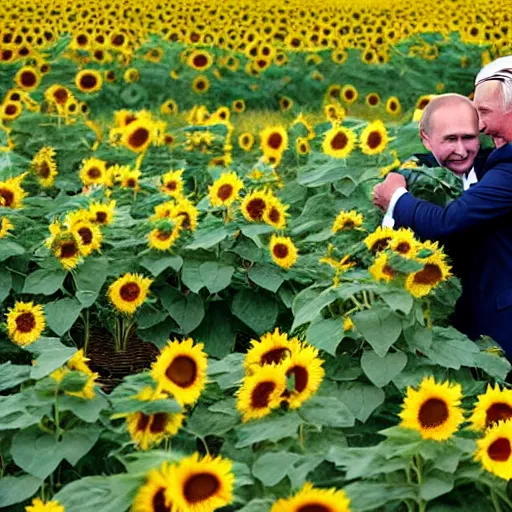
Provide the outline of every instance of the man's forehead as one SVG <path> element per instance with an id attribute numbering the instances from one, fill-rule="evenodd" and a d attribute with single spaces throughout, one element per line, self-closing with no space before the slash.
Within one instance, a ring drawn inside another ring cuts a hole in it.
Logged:
<path id="1" fill-rule="evenodd" d="M 499 81 L 493 80 L 489 80 L 491 81 L 484 82 L 478 85 L 475 90 L 474 99 L 475 103 L 480 106 L 485 103 L 489 103 L 498 98 L 501 94 L 501 85 Z"/>
<path id="2" fill-rule="evenodd" d="M 461 135 L 478 133 L 478 117 L 475 109 L 471 105 L 463 104 L 447 105 L 435 111 L 432 117 L 432 131 L 443 136 L 448 134 L 453 135 Z"/>

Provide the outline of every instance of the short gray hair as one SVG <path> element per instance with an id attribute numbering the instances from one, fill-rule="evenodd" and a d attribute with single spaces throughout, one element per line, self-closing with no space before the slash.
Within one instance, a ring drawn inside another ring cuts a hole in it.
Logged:
<path id="1" fill-rule="evenodd" d="M 460 103 L 466 104 L 472 108 L 475 113 L 475 118 L 478 119 L 476 110 L 472 101 L 465 96 L 454 93 L 446 93 L 438 96 L 432 99 L 427 105 L 424 110 L 419 124 L 422 131 L 427 134 L 430 134 L 432 126 L 432 118 L 434 113 L 439 109 L 449 104 Z"/>
<path id="2" fill-rule="evenodd" d="M 503 107 L 505 112 L 512 110 L 512 55 L 501 57 L 491 62 L 482 68 L 475 78 L 475 87 L 484 82 L 492 80 L 499 81 L 501 85 L 501 90 L 503 103 Z"/>

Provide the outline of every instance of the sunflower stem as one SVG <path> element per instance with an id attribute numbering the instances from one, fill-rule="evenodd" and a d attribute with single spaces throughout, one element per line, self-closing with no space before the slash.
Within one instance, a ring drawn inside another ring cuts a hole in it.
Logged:
<path id="1" fill-rule="evenodd" d="M 495 512 L 503 512 L 499 503 L 499 499 L 496 494 L 494 490 L 494 489 L 491 488 L 491 498 L 494 508 Z"/>
<path id="2" fill-rule="evenodd" d="M 364 305 L 369 309 L 371 309 L 371 306 L 368 299 L 368 294 L 366 290 L 363 290 L 362 292 L 364 301 Z"/>
<path id="3" fill-rule="evenodd" d="M 85 316 L 81 316 L 83 321 L 85 330 L 84 337 L 84 355 L 87 355 L 88 350 L 89 346 L 90 334 L 90 311 L 88 307 L 85 312 Z"/>
<path id="4" fill-rule="evenodd" d="M 364 308 L 362 304 L 354 297 L 356 296 L 351 296 L 350 298 L 354 303 L 357 306 L 358 310 L 363 310 Z"/>

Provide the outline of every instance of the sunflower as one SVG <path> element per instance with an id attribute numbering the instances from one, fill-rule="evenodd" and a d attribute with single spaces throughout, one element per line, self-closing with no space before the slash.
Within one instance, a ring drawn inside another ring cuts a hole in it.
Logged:
<path id="1" fill-rule="evenodd" d="M 178 220 L 181 219 L 181 225 L 182 229 L 193 231 L 197 228 L 199 211 L 192 202 L 186 198 L 180 197 L 172 208 L 170 214 L 170 218 Z"/>
<path id="2" fill-rule="evenodd" d="M 1 217 L 0 220 L 0 239 L 1 239 L 7 236 L 8 232 L 13 229 L 14 229 L 14 227 L 11 223 L 7 217 Z"/>
<path id="3" fill-rule="evenodd" d="M 447 381 L 443 383 L 437 383 L 433 377 L 425 377 L 416 392 L 412 387 L 407 387 L 407 393 L 403 403 L 403 409 L 399 416 L 402 420 L 400 426 L 418 431 L 423 439 L 432 439 L 438 441 L 443 441 L 448 439 L 457 431 L 459 426 L 464 420 L 463 412 L 460 406 L 462 395 L 462 390 L 460 384 L 452 384 Z"/>
<path id="4" fill-rule="evenodd" d="M 163 440 L 177 434 L 185 419 L 185 415 L 181 413 L 171 413 L 159 412 L 152 414 L 146 414 L 141 412 L 127 414 L 126 419 L 127 429 L 131 437 L 137 448 L 145 451 L 158 444 Z M 135 398 L 142 401 L 162 400 L 168 398 L 168 395 L 160 391 L 156 391 L 149 386 L 140 392 Z"/>
<path id="5" fill-rule="evenodd" d="M 420 245 L 418 241 L 414 237 L 414 233 L 410 229 L 406 228 L 401 228 L 398 230 L 396 230 L 392 239 L 389 243 L 389 248 L 407 258 L 415 257 L 417 252 Z"/>
<path id="6" fill-rule="evenodd" d="M 252 148 L 254 144 L 255 139 L 253 134 L 249 132 L 244 132 L 238 136 L 238 143 L 241 149 L 245 151 L 250 151 Z"/>
<path id="7" fill-rule="evenodd" d="M 116 77 L 116 73 L 114 70 L 110 69 L 111 70 L 105 70 L 104 72 L 105 80 L 109 83 L 113 83 L 116 81 L 117 75 Z"/>
<path id="8" fill-rule="evenodd" d="M 360 136 L 361 150 L 365 155 L 375 155 L 383 152 L 387 146 L 389 139 L 386 128 L 383 122 L 379 120 L 372 122 L 364 128 Z"/>
<path id="9" fill-rule="evenodd" d="M 57 105 L 59 107 L 63 107 L 72 95 L 71 91 L 64 86 L 59 84 L 55 84 L 46 89 L 44 96 L 48 103 Z"/>
<path id="10" fill-rule="evenodd" d="M 140 74 L 138 69 L 134 68 L 129 68 L 124 71 L 123 76 L 123 80 L 127 83 L 131 83 L 138 82 L 140 78 Z"/>
<path id="11" fill-rule="evenodd" d="M 378 254 L 373 263 L 369 268 L 368 271 L 377 282 L 383 280 L 389 282 L 396 276 L 397 272 L 392 268 L 388 264 L 389 257 L 384 251 Z"/>
<path id="12" fill-rule="evenodd" d="M 399 115 L 401 112 L 401 104 L 398 98 L 394 96 L 392 96 L 387 99 L 386 104 L 386 112 L 391 115 Z"/>
<path id="13" fill-rule="evenodd" d="M 243 380 L 242 384 L 237 393 L 237 409 L 242 415 L 243 422 L 261 418 L 271 413 L 272 409 L 278 408 L 283 400 L 282 396 L 286 389 L 286 377 L 282 367 L 271 364 L 254 370 L 253 375 L 247 375 Z"/>
<path id="14" fill-rule="evenodd" d="M 340 211 L 335 220 L 333 224 L 331 229 L 333 233 L 336 233 L 343 230 L 347 230 L 357 228 L 361 226 L 363 222 L 363 215 L 354 210 L 349 211 Z"/>
<path id="15" fill-rule="evenodd" d="M 279 103 L 281 111 L 285 112 L 289 110 L 293 107 L 293 100 L 286 96 L 284 96 L 279 99 Z"/>
<path id="16" fill-rule="evenodd" d="M 161 62 L 162 58 L 163 58 L 164 52 L 162 48 L 158 47 L 159 48 L 153 48 L 148 51 L 144 56 L 144 59 L 148 61 L 153 63 L 157 63 Z"/>
<path id="17" fill-rule="evenodd" d="M 116 126 L 123 128 L 127 127 L 130 124 L 138 119 L 137 113 L 125 109 L 115 111 L 114 116 L 114 122 Z"/>
<path id="18" fill-rule="evenodd" d="M 57 500 L 51 501 L 45 503 L 41 500 L 37 498 L 33 499 L 33 500 L 31 505 L 25 507 L 25 512 L 65 512 L 64 506 L 60 505 Z"/>
<path id="19" fill-rule="evenodd" d="M 335 101 L 339 100 L 341 96 L 342 88 L 339 84 L 333 84 L 328 87 L 326 94 L 326 97 L 329 102 Z"/>
<path id="20" fill-rule="evenodd" d="M 489 383 L 485 394 L 479 395 L 477 402 L 474 407 L 472 415 L 469 421 L 471 422 L 471 429 L 482 431 L 501 421 L 512 419 L 512 390 L 508 389 L 500 389 L 497 383 L 494 389 Z"/>
<path id="21" fill-rule="evenodd" d="M 187 65 L 197 71 L 204 71 L 208 69 L 212 66 L 213 62 L 213 57 L 208 51 L 204 50 L 196 50 L 191 52 L 186 61 Z"/>
<path id="22" fill-rule="evenodd" d="M 116 181 L 118 181 L 122 189 L 129 189 L 137 191 L 140 189 L 139 184 L 139 179 L 141 175 L 141 171 L 137 169 L 132 169 L 127 166 L 121 166 L 117 174 Z"/>
<path id="23" fill-rule="evenodd" d="M 241 113 L 245 111 L 246 107 L 246 105 L 245 100 L 241 99 L 237 99 L 232 102 L 232 110 L 237 113 Z"/>
<path id="24" fill-rule="evenodd" d="M 161 185 L 160 190 L 165 194 L 172 197 L 177 198 L 182 196 L 183 190 L 183 184 L 184 186 L 182 175 L 185 169 L 174 170 L 168 172 L 161 177 Z"/>
<path id="25" fill-rule="evenodd" d="M 154 213 L 150 218 L 151 221 L 157 221 L 160 219 L 169 219 L 174 208 L 176 204 L 173 200 L 170 200 L 155 206 Z"/>
<path id="26" fill-rule="evenodd" d="M 171 394 L 180 405 L 194 404 L 198 399 L 206 384 L 207 356 L 203 349 L 204 345 L 200 343 L 195 345 L 192 337 L 181 341 L 176 340 L 168 342 L 167 346 L 163 349 L 157 360 L 152 364 L 151 375 L 158 384 L 159 389 Z"/>
<path id="27" fill-rule="evenodd" d="M 447 280 L 451 275 L 450 271 L 451 267 L 446 264 L 445 257 L 440 251 L 436 251 L 431 255 L 417 260 L 424 265 L 423 269 L 411 274 L 406 278 L 405 287 L 413 296 L 419 298 L 426 295 L 441 282 Z"/>
<path id="28" fill-rule="evenodd" d="M 18 118 L 21 114 L 23 110 L 23 106 L 20 102 L 8 101 L 0 104 L 0 120 L 5 121 L 12 121 Z"/>
<path id="29" fill-rule="evenodd" d="M 368 106 L 372 108 L 378 106 L 381 100 L 381 99 L 378 93 L 372 92 L 366 96 L 365 101 Z"/>
<path id="30" fill-rule="evenodd" d="M 477 449 L 474 455 L 474 459 L 481 462 L 482 466 L 491 473 L 503 479 L 508 480 L 512 479 L 512 420 L 509 419 L 495 424 L 488 429 L 483 437 L 477 441 Z"/>
<path id="31" fill-rule="evenodd" d="M 275 502 L 270 512 L 337 512 L 351 512 L 350 505 L 350 500 L 344 491 L 333 488 L 329 489 L 315 489 L 310 482 L 306 482 L 303 487 L 294 497 L 286 499 L 282 498 Z"/>
<path id="32" fill-rule="evenodd" d="M 41 335 L 45 328 L 46 324 L 42 305 L 36 305 L 32 302 L 16 302 L 15 307 L 8 310 L 6 322 L 9 339 L 16 344 L 23 347 L 35 342 Z"/>
<path id="33" fill-rule="evenodd" d="M 298 155 L 302 155 L 301 156 L 309 154 L 311 150 L 310 146 L 309 141 L 307 138 L 303 137 L 298 137 L 296 140 L 295 148 Z"/>
<path id="34" fill-rule="evenodd" d="M 292 241 L 289 237 L 278 236 L 273 234 L 270 241 L 269 247 L 272 259 L 277 265 L 283 268 L 288 269 L 296 263 L 298 251 Z"/>
<path id="35" fill-rule="evenodd" d="M 175 115 L 179 113 L 179 108 L 175 100 L 171 99 L 167 99 L 160 107 L 160 112 L 165 115 Z"/>
<path id="36" fill-rule="evenodd" d="M 203 512 L 212 511 L 225 506 L 233 502 L 233 490 L 235 479 L 232 469 L 232 464 L 230 460 L 208 455 L 201 459 L 199 454 L 195 452 L 192 456 L 182 459 L 178 464 L 171 467 L 168 487 L 165 494 L 168 503 L 173 503 L 173 510 L 192 512 Z"/>
<path id="37" fill-rule="evenodd" d="M 292 354 L 292 350 L 298 347 L 298 338 L 289 339 L 287 333 L 281 333 L 277 327 L 274 332 L 265 334 L 258 340 L 251 340 L 251 347 L 247 353 L 244 362 L 245 371 L 249 373 L 255 368 L 262 366 L 281 363 Z"/>
<path id="38" fill-rule="evenodd" d="M 77 371 L 82 373 L 87 376 L 87 380 L 81 390 L 72 392 L 68 391 L 64 392 L 69 396 L 73 396 L 87 400 L 92 400 L 95 395 L 95 389 L 96 381 L 99 375 L 90 369 L 87 363 L 89 359 L 85 357 L 83 349 L 80 349 L 68 360 L 65 366 L 58 369 L 51 373 L 50 377 L 60 383 L 67 374 L 73 371 Z"/>
<path id="39" fill-rule="evenodd" d="M 209 187 L 209 195 L 212 206 L 216 207 L 223 206 L 229 206 L 239 198 L 239 193 L 244 187 L 243 181 L 237 176 L 235 172 L 223 174 L 216 180 L 213 185 Z"/>
<path id="40" fill-rule="evenodd" d="M 19 69 L 14 78 L 16 85 L 21 89 L 25 91 L 32 91 L 36 89 L 39 85 L 41 80 L 41 76 L 38 70 L 31 66 L 24 66 Z"/>
<path id="41" fill-rule="evenodd" d="M 288 146 L 288 135 L 286 129 L 281 126 L 277 126 L 273 127 L 266 127 L 260 134 L 261 148 L 264 154 L 268 156 L 277 156 L 282 154 Z"/>
<path id="42" fill-rule="evenodd" d="M 107 203 L 92 202 L 89 207 L 89 212 L 91 216 L 92 221 L 98 224 L 105 225 L 112 223 L 114 216 L 116 201 L 112 200 Z"/>
<path id="43" fill-rule="evenodd" d="M 192 83 L 192 88 L 194 92 L 198 94 L 202 94 L 206 93 L 209 89 L 210 87 L 210 83 L 208 79 L 205 75 L 200 75 L 196 77 L 195 77 Z"/>
<path id="44" fill-rule="evenodd" d="M 53 185 L 55 177 L 58 174 L 57 167 L 55 160 L 55 149 L 49 146 L 43 146 L 33 158 L 31 164 L 38 178 L 39 182 L 44 188 L 48 188 Z"/>
<path id="45" fill-rule="evenodd" d="M 330 103 L 324 106 L 324 112 L 327 119 L 334 123 L 338 124 L 342 122 L 346 115 L 345 109 L 340 105 L 336 103 Z"/>
<path id="46" fill-rule="evenodd" d="M 107 171 L 107 166 L 105 161 L 94 157 L 92 157 L 82 161 L 82 166 L 79 173 L 80 179 L 85 186 L 96 185 L 101 185 L 108 186 L 110 183 L 109 173 Z"/>
<path id="47" fill-rule="evenodd" d="M 10 178 L 5 181 L 0 181 L 0 207 L 10 208 L 14 209 L 21 208 L 23 199 L 27 195 L 21 186 L 21 183 L 27 173 L 24 173 L 14 178 Z"/>
<path id="48" fill-rule="evenodd" d="M 75 84 L 78 89 L 82 92 L 87 93 L 94 93 L 102 89 L 103 81 L 102 76 L 99 71 L 91 69 L 86 69 L 78 72 L 75 77 Z"/>
<path id="49" fill-rule="evenodd" d="M 432 94 L 430 95 L 424 95 L 420 97 L 417 101 L 412 120 L 415 122 L 420 122 L 421 119 L 425 108 L 430 102 L 430 101 L 436 97 L 437 96 Z"/>
<path id="50" fill-rule="evenodd" d="M 170 483 L 170 467 L 169 463 L 165 462 L 158 469 L 154 469 L 149 472 L 146 478 L 146 482 L 140 487 L 132 505 L 131 512 L 171 512 L 172 508 L 172 504 L 166 497 L 166 492 Z"/>
<path id="51" fill-rule="evenodd" d="M 143 118 L 138 118 L 125 127 L 122 134 L 121 143 L 126 147 L 135 152 L 140 153 L 145 152 L 151 143 L 154 129 L 154 124 L 149 119 Z"/>
<path id="52" fill-rule="evenodd" d="M 262 221 L 264 214 L 268 207 L 270 197 L 268 193 L 264 191 L 253 191 L 247 194 L 241 204 L 241 210 L 244 217 L 250 222 Z"/>
<path id="53" fill-rule="evenodd" d="M 353 103 L 357 100 L 358 96 L 358 92 L 356 88 L 350 84 L 346 84 L 348 85 L 343 86 L 340 92 L 340 95 L 342 99 L 345 103 L 349 105 Z"/>
<path id="54" fill-rule="evenodd" d="M 393 238 L 395 234 L 394 229 L 386 227 L 378 227 L 374 232 L 367 236 L 364 240 L 365 245 L 367 246 L 368 250 L 374 253 L 381 251 L 387 248 L 390 242 Z"/>
<path id="55" fill-rule="evenodd" d="M 177 220 L 169 219 L 159 222 L 157 227 L 154 228 L 148 235 L 149 246 L 154 249 L 161 251 L 167 251 L 172 247 L 179 237 L 182 229 L 181 227 L 182 221 L 181 218 Z"/>
<path id="56" fill-rule="evenodd" d="M 331 57 L 332 61 L 337 64 L 340 65 L 345 63 L 348 58 L 348 55 L 346 51 L 342 49 L 337 49 L 333 51 L 332 50 Z"/>
<path id="57" fill-rule="evenodd" d="M 324 153 L 335 158 L 347 158 L 355 147 L 356 137 L 355 133 L 350 129 L 340 126 L 335 125 L 329 130 L 325 134 L 322 144 L 322 149 Z"/>
<path id="58" fill-rule="evenodd" d="M 55 256 L 67 271 L 76 267 L 81 260 L 84 249 L 82 246 L 81 239 L 78 235 L 68 230 L 63 230 L 59 223 L 54 223 L 49 226 L 51 236 L 46 240 L 46 244 L 52 251 Z"/>
<path id="59" fill-rule="evenodd" d="M 267 206 L 265 209 L 262 217 L 263 221 L 276 229 L 284 229 L 286 226 L 286 217 L 289 215 L 285 212 L 288 208 L 288 205 L 284 205 L 278 198 L 271 195 L 268 196 Z"/>
<path id="60" fill-rule="evenodd" d="M 109 286 L 108 296 L 117 311 L 130 315 L 134 314 L 137 309 L 142 305 L 146 298 L 149 288 L 153 281 L 138 274 L 126 273 Z"/>
<path id="61" fill-rule="evenodd" d="M 98 225 L 89 221 L 82 220 L 76 222 L 71 226 L 69 228 L 71 232 L 81 239 L 80 249 L 82 256 L 88 256 L 94 251 L 100 251 L 102 240 L 102 234 Z"/>

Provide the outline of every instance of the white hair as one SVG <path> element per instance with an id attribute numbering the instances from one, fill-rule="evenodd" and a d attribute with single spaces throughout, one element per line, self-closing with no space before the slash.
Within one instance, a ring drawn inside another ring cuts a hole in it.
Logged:
<path id="1" fill-rule="evenodd" d="M 500 82 L 503 102 L 503 107 L 506 113 L 512 109 L 512 55 L 508 55 L 497 59 L 484 66 L 475 78 L 475 86 L 484 81 L 494 80 L 494 78 Z"/>

